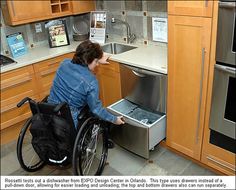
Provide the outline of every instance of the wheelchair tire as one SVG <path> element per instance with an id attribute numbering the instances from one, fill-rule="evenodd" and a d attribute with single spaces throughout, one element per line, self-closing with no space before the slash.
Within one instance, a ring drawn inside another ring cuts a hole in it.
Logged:
<path id="1" fill-rule="evenodd" d="M 29 130 L 31 126 L 32 120 L 32 118 L 29 118 L 24 125 L 20 132 L 17 143 L 17 157 L 20 164 L 23 169 L 29 172 L 34 172 L 40 169 L 45 165 L 44 161 L 41 160 L 36 152 L 35 152 L 33 147 L 31 143 L 32 139 L 32 136 Z"/>
<path id="2" fill-rule="evenodd" d="M 90 117 L 83 123 L 80 129 L 76 138 L 74 146 L 72 163 L 73 165 L 73 169 L 74 175 L 101 175 L 105 166 L 105 164 L 107 157 L 108 152 L 107 141 L 107 130 L 103 127 L 101 127 L 101 123 L 99 123 L 99 120 L 92 117 Z"/>

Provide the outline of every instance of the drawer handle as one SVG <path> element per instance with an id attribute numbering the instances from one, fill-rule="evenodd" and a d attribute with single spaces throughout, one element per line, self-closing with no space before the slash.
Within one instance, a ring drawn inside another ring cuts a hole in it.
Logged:
<path id="1" fill-rule="evenodd" d="M 13 87 L 17 85 L 22 84 L 31 80 L 32 80 L 32 77 L 28 76 L 23 78 L 17 80 L 19 81 L 12 82 L 8 82 L 7 84 L 2 83 L 1 86 L 1 90 L 5 90 L 11 87 Z"/>
<path id="2" fill-rule="evenodd" d="M 57 70 L 53 69 L 51 69 L 41 72 L 41 76 L 46 76 L 50 74 L 55 72 Z"/>
<path id="3" fill-rule="evenodd" d="M 216 163 L 231 170 L 235 172 L 236 171 L 235 168 L 228 166 L 227 165 L 220 162 L 208 156 L 207 155 L 207 159 Z"/>

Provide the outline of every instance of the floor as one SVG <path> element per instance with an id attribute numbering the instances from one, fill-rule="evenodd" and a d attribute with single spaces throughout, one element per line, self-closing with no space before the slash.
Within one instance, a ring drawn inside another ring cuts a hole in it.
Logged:
<path id="1" fill-rule="evenodd" d="M 104 170 L 102 175 L 113 176 L 123 176 L 121 175 L 128 176 L 136 175 L 142 176 L 146 176 L 153 175 L 151 176 L 180 175 L 185 175 L 183 176 L 194 175 L 204 176 L 219 175 L 196 164 L 191 161 L 184 158 L 158 145 L 150 153 L 150 157 L 149 161 L 125 150 L 117 145 L 113 149 L 109 149 L 107 164 Z M 50 166 L 46 166 L 37 172 L 31 173 L 24 171 L 20 166 L 17 159 L 16 152 L 16 141 L 8 144 L 1 146 L 1 175 L 14 175 L 18 176 L 25 175 L 62 175 L 64 176 L 73 175 L 71 167 L 65 168 L 61 168 Z"/>

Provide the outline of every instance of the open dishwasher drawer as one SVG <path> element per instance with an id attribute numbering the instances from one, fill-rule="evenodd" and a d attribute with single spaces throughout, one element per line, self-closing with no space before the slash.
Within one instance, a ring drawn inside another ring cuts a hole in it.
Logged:
<path id="1" fill-rule="evenodd" d="M 155 145 L 156 145 L 162 140 L 166 137 L 166 115 L 163 113 L 155 111 L 151 111 L 147 109 L 129 101 L 125 99 L 121 99 L 121 100 L 109 106 L 108 109 L 110 112 L 116 115 L 122 115 L 125 120 L 125 126 L 116 126 L 112 127 L 111 132 L 111 136 L 115 143 L 136 154 L 148 159 L 149 157 L 149 150 L 153 149 Z"/>

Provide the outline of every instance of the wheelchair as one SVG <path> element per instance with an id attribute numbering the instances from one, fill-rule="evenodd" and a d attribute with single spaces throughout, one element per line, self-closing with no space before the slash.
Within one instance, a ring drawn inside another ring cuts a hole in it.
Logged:
<path id="1" fill-rule="evenodd" d="M 58 105 L 49 103 L 48 104 L 46 96 L 41 102 L 36 102 L 30 98 L 26 97 L 16 105 L 20 108 L 24 103 L 28 102 L 32 113 L 32 117 L 27 120 L 23 126 L 20 132 L 17 143 L 17 157 L 20 164 L 22 168 L 26 171 L 30 172 L 34 172 L 42 168 L 47 164 L 58 165 L 56 166 L 63 167 L 72 164 L 73 174 L 76 175 L 101 175 L 105 166 L 107 158 L 108 152 L 108 127 L 111 123 L 105 121 L 98 118 L 94 116 L 86 110 L 82 111 L 78 118 L 80 124 L 77 129 L 74 126 L 74 124 L 69 106 L 65 103 L 62 103 Z M 37 153 L 35 149 L 32 144 L 33 137 L 31 133 L 32 123 L 33 118 L 37 113 L 41 113 L 43 117 L 49 118 L 56 115 L 66 121 L 70 129 L 69 139 L 71 143 L 71 150 L 68 154 L 63 160 L 51 163 L 42 159 Z"/>

